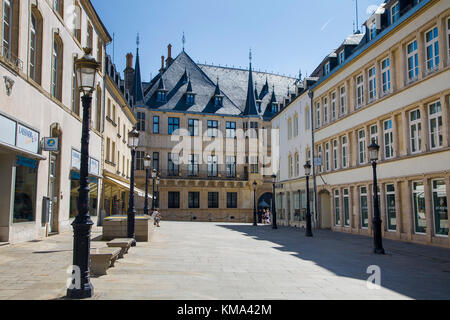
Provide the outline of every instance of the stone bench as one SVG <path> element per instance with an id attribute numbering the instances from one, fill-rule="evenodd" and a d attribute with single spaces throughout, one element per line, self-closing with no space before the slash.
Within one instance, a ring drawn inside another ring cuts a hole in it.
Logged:
<path id="1" fill-rule="evenodd" d="M 125 258 L 124 257 L 124 255 L 127 254 L 132 244 L 133 240 L 134 239 L 125 238 L 121 238 L 119 239 L 115 239 L 107 243 L 108 247 L 113 248 L 121 248 L 121 250 L 119 254 L 119 259 Z"/>
<path id="2" fill-rule="evenodd" d="M 108 248 L 91 249 L 90 256 L 90 261 L 91 263 L 90 268 L 91 274 L 96 276 L 107 275 L 107 268 L 113 267 L 120 254 L 121 250 L 120 248 L 112 248 L 108 247 Z"/>

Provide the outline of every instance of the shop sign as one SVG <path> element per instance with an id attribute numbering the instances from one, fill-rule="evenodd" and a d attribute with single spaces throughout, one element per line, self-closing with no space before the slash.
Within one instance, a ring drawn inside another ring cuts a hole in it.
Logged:
<path id="1" fill-rule="evenodd" d="M 100 172 L 99 167 L 99 161 L 96 160 L 92 158 L 90 158 L 89 167 L 89 173 L 95 175 L 99 176 Z"/>
<path id="2" fill-rule="evenodd" d="M 320 166 L 324 165 L 322 163 L 322 158 L 320 157 L 316 157 L 318 158 L 314 158 L 314 166 Z"/>
<path id="3" fill-rule="evenodd" d="M 44 138 L 43 150 L 46 151 L 55 152 L 59 151 L 59 138 Z"/>
<path id="4" fill-rule="evenodd" d="M 0 116 L 0 129 L 1 127 L 0 134 L 0 141 L 6 143 L 10 145 L 15 146 L 16 126 L 16 122 L 5 117 L 1 115 Z"/>
<path id="5" fill-rule="evenodd" d="M 16 146 L 22 149 L 29 151 L 33 153 L 38 153 L 39 149 L 39 133 L 24 126 L 18 123 L 17 127 Z"/>
<path id="6" fill-rule="evenodd" d="M 73 149 L 72 150 L 72 160 L 71 164 L 73 169 L 75 169 L 80 170 L 81 158 L 81 153 Z"/>

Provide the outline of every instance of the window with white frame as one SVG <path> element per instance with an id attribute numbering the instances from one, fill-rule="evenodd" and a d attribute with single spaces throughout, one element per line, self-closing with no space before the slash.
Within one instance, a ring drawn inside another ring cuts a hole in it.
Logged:
<path id="1" fill-rule="evenodd" d="M 391 92 L 391 77 L 390 64 L 390 60 L 391 59 L 387 58 L 381 62 L 381 80 L 382 90 L 382 94 L 385 95 Z"/>
<path id="2" fill-rule="evenodd" d="M 448 55 L 447 57 L 450 62 L 450 18 L 448 18 L 447 21 L 447 43 Z"/>
<path id="3" fill-rule="evenodd" d="M 289 155 L 288 158 L 288 174 L 289 178 L 292 178 L 293 174 L 293 160 L 292 155 Z"/>
<path id="4" fill-rule="evenodd" d="M 326 143 L 325 148 L 325 167 L 326 171 L 330 171 L 330 147 L 329 143 Z"/>
<path id="5" fill-rule="evenodd" d="M 443 123 L 441 103 L 439 101 L 429 105 L 429 117 L 430 139 L 430 145 L 431 149 L 435 149 L 439 148 L 443 146 L 443 138 L 442 129 Z"/>
<path id="6" fill-rule="evenodd" d="M 10 0 L 4 0 L 3 5 L 3 12 L 2 27 L 3 31 L 2 40 L 2 55 L 7 57 L 10 52 L 11 48 L 11 35 L 12 13 L 12 8 Z"/>
<path id="7" fill-rule="evenodd" d="M 318 146 L 318 159 L 319 157 L 322 161 L 323 157 L 322 150 L 322 146 Z M 319 165 L 319 173 L 322 173 L 323 171 L 323 163 L 320 167 Z"/>
<path id="8" fill-rule="evenodd" d="M 410 143 L 411 153 L 416 153 L 421 151 L 422 149 L 421 135 L 422 129 L 421 116 L 420 109 L 417 109 L 410 112 Z"/>
<path id="9" fill-rule="evenodd" d="M 396 2 L 391 8 L 391 12 L 390 10 L 391 16 L 391 24 L 394 24 L 400 17 L 400 7 L 399 2 Z"/>
<path id="10" fill-rule="evenodd" d="M 299 133 L 299 125 L 298 120 L 298 116 L 297 112 L 294 116 L 293 121 L 294 121 L 293 126 L 294 124 L 294 137 L 297 137 Z"/>
<path id="11" fill-rule="evenodd" d="M 334 202 L 335 220 L 335 225 L 337 226 L 341 225 L 340 208 L 340 192 L 339 190 L 335 190 L 334 193 Z"/>
<path id="12" fill-rule="evenodd" d="M 345 60 L 345 51 L 343 50 L 339 52 L 338 58 L 339 60 L 339 64 L 342 64 Z"/>
<path id="13" fill-rule="evenodd" d="M 369 25 L 369 40 L 373 40 L 375 38 L 377 34 L 376 23 L 374 22 Z"/>
<path id="14" fill-rule="evenodd" d="M 439 28 L 435 27 L 434 28 L 425 33 L 425 47 L 426 65 L 427 71 L 432 71 L 438 68 L 439 66 L 439 48 L 438 33 L 438 29 Z"/>
<path id="15" fill-rule="evenodd" d="M 343 85 L 340 89 L 340 114 L 342 115 L 346 114 L 347 110 L 346 105 L 346 87 L 344 86 Z"/>
<path id="16" fill-rule="evenodd" d="M 295 176 L 298 177 L 300 173 L 299 171 L 300 165 L 300 157 L 298 151 L 295 155 Z"/>
<path id="17" fill-rule="evenodd" d="M 328 123 L 328 98 L 324 98 L 324 103 L 323 107 L 324 113 L 324 124 Z"/>
<path id="18" fill-rule="evenodd" d="M 321 119 L 320 115 L 321 117 L 320 107 L 320 103 L 316 103 L 316 127 L 319 128 L 321 124 Z"/>
<path id="19" fill-rule="evenodd" d="M 338 150 L 339 144 L 337 139 L 333 141 L 333 169 L 336 170 L 338 169 Z"/>
<path id="20" fill-rule="evenodd" d="M 359 160 L 359 164 L 365 164 L 366 162 L 366 137 L 365 130 L 360 130 L 358 133 L 358 144 Z"/>
<path id="21" fill-rule="evenodd" d="M 229 138 L 235 138 L 236 136 L 236 122 L 226 122 L 226 137 Z"/>
<path id="22" fill-rule="evenodd" d="M 331 95 L 331 120 L 333 121 L 337 118 L 337 114 L 336 97 L 336 92 L 333 92 Z"/>
<path id="23" fill-rule="evenodd" d="M 349 157 L 348 148 L 348 140 L 347 136 L 343 136 L 341 139 L 341 150 L 342 164 L 342 168 L 347 168 L 348 166 Z"/>
<path id="24" fill-rule="evenodd" d="M 416 80 L 418 76 L 419 70 L 418 50 L 417 47 L 417 40 L 413 41 L 407 45 L 407 73 L 408 81 L 410 82 Z"/>
<path id="25" fill-rule="evenodd" d="M 384 139 L 385 155 L 385 159 L 390 159 L 394 157 L 393 138 L 393 125 L 392 120 L 388 120 L 384 122 Z"/>
<path id="26" fill-rule="evenodd" d="M 375 65 L 368 70 L 368 74 L 369 96 L 369 101 L 371 101 L 375 100 L 376 96 L 376 76 Z"/>
<path id="27" fill-rule="evenodd" d="M 311 112 L 309 107 L 308 107 L 306 108 L 305 109 L 305 129 L 308 130 L 311 128 L 311 117 L 310 112 Z"/>
<path id="28" fill-rule="evenodd" d="M 292 137 L 292 120 L 290 117 L 287 122 L 288 138 L 289 141 Z"/>
<path id="29" fill-rule="evenodd" d="M 364 100 L 364 90 L 363 75 L 359 75 L 356 80 L 356 106 L 357 108 L 361 108 L 363 106 Z"/>
<path id="30" fill-rule="evenodd" d="M 376 125 L 372 125 L 370 128 L 370 142 L 374 141 L 375 139 L 376 144 L 379 144 L 378 131 L 378 126 Z"/>
<path id="31" fill-rule="evenodd" d="M 324 67 L 324 71 L 325 75 L 328 75 L 330 72 L 330 62 L 327 62 Z"/>

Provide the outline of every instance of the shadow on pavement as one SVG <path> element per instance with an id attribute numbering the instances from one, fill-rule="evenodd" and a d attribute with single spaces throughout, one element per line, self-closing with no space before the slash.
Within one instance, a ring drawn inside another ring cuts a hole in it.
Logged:
<path id="1" fill-rule="evenodd" d="M 258 241 L 269 241 L 274 243 L 274 249 L 287 252 L 300 259 L 314 262 L 318 266 L 324 268 L 339 276 L 367 281 L 370 275 L 367 271 L 368 267 L 373 265 L 381 267 L 381 285 L 385 288 L 414 299 L 426 300 L 443 299 L 450 300 L 450 249 L 432 247 L 384 239 L 384 247 L 387 253 L 385 256 L 373 254 L 373 238 L 323 230 L 313 230 L 314 238 L 306 238 L 304 229 L 300 229 L 281 227 L 277 230 L 273 230 L 270 226 L 235 225 L 229 224 L 219 224 L 217 226 L 244 234 Z"/>

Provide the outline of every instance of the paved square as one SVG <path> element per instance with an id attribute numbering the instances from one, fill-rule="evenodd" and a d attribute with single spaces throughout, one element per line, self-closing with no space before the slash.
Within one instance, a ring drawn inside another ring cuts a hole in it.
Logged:
<path id="1" fill-rule="evenodd" d="M 95 299 L 295 299 L 450 299 L 450 250 L 385 240 L 386 257 L 372 254 L 372 238 L 322 231 L 316 232 L 314 238 L 305 238 L 303 230 L 287 228 L 273 230 L 268 226 L 253 227 L 249 225 L 214 223 L 199 223 L 163 222 L 161 228 L 157 229 L 151 243 L 140 243 L 105 276 L 91 279 L 95 289 Z M 71 262 L 72 238 L 69 232 L 40 242 L 0 247 L 0 299 L 55 299 L 65 297 L 66 270 Z M 367 288 L 367 268 L 373 265 L 381 268 L 381 290 L 371 290 Z M 105 246 L 104 242 L 92 241 L 93 248 Z M 95 228 L 94 237 L 101 234 L 100 228 Z"/>

